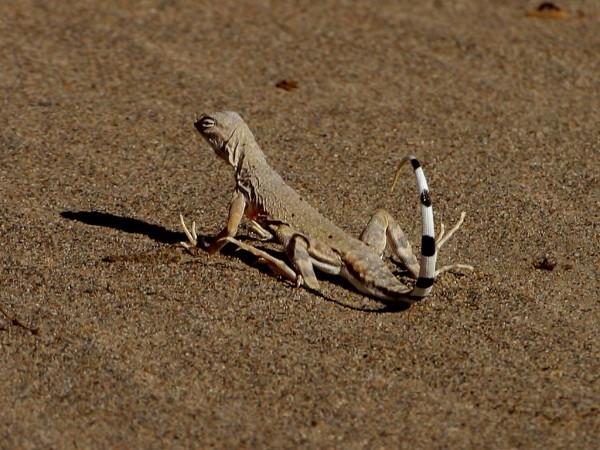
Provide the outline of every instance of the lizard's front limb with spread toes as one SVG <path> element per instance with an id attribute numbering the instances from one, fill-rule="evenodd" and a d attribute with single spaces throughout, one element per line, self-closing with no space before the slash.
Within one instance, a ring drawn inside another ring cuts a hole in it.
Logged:
<path id="1" fill-rule="evenodd" d="M 298 286 L 302 286 L 302 278 L 283 261 L 258 248 L 240 241 L 226 232 L 227 227 L 214 237 L 212 243 L 207 247 L 207 251 L 211 252 L 211 247 L 220 249 L 227 243 L 233 244 L 239 248 L 248 252 L 257 257 L 259 262 L 264 263 L 277 275 L 289 280 Z M 198 237 L 197 237 L 195 222 L 192 223 L 192 230 L 188 229 L 182 216 L 180 213 L 180 221 L 184 231 L 188 239 L 188 242 L 180 242 L 180 245 L 189 250 L 198 246 Z"/>
<path id="2" fill-rule="evenodd" d="M 213 254 L 219 251 L 227 242 L 227 238 L 234 237 L 236 234 L 242 219 L 246 205 L 246 201 L 242 193 L 236 190 L 233 195 L 230 205 L 228 218 L 226 226 L 214 237 L 206 249 L 209 254 Z M 181 214 L 180 215 L 180 220 L 189 242 L 181 242 L 180 245 L 189 250 L 198 246 L 198 237 L 196 231 L 195 222 L 192 223 L 192 230 L 190 231 L 187 227 Z"/>

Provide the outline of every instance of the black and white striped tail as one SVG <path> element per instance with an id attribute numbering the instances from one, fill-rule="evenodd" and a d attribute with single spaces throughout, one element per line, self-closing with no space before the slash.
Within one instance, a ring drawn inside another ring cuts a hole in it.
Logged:
<path id="1" fill-rule="evenodd" d="M 431 199 L 426 178 L 419 162 L 413 155 L 408 155 L 402 159 L 398 168 L 392 187 L 394 186 L 398 177 L 400 167 L 409 160 L 415 172 L 419 193 L 422 222 L 422 235 L 421 246 L 420 269 L 417 281 L 412 290 L 408 295 L 412 298 L 417 300 L 426 297 L 430 292 L 433 286 L 435 278 L 437 251 L 436 250 L 435 235 L 433 211 Z"/>

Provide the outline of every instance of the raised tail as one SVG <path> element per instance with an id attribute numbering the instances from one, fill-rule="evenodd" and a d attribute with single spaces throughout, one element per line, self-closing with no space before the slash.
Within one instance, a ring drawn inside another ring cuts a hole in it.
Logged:
<path id="1" fill-rule="evenodd" d="M 430 292 L 433 286 L 435 280 L 437 252 L 436 248 L 433 209 L 430 195 L 426 178 L 419 162 L 414 155 L 408 155 L 401 160 L 398 166 L 390 191 L 393 191 L 398 179 L 401 168 L 409 160 L 416 176 L 421 208 L 422 228 L 420 267 L 418 278 L 412 290 L 407 296 L 417 300 L 426 297 Z"/>

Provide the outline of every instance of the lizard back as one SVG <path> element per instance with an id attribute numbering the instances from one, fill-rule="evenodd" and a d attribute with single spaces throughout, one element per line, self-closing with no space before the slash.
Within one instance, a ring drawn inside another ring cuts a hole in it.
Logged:
<path id="1" fill-rule="evenodd" d="M 236 182 L 238 186 L 244 193 L 250 204 L 257 209 L 259 223 L 261 217 L 268 220 L 284 222 L 298 232 L 312 237 L 343 253 L 366 245 L 361 241 L 350 236 L 315 208 L 291 187 L 284 180 L 267 162 L 260 148 L 256 144 L 250 153 L 246 148 L 245 157 L 236 173 Z"/>

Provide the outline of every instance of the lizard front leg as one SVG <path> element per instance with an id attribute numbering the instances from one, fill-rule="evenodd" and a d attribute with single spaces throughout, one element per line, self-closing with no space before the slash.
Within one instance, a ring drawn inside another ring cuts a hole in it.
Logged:
<path id="1" fill-rule="evenodd" d="M 212 239 L 206 249 L 209 254 L 213 254 L 220 250 L 227 242 L 227 238 L 235 237 L 245 211 L 246 201 L 242 193 L 236 190 L 233 194 L 230 204 L 228 218 L 226 226 Z M 189 242 L 182 242 L 181 245 L 188 249 L 197 246 L 198 240 L 195 228 L 195 222 L 193 223 L 191 233 L 188 229 L 181 215 L 179 216 L 185 233 Z"/>
<path id="2" fill-rule="evenodd" d="M 206 249 L 209 254 L 213 254 L 219 251 L 227 242 L 227 238 L 231 237 L 235 237 L 240 224 L 243 217 L 246 205 L 246 201 L 242 193 L 237 190 L 235 190 L 230 205 L 228 218 L 226 226 L 212 239 L 212 241 Z"/>

